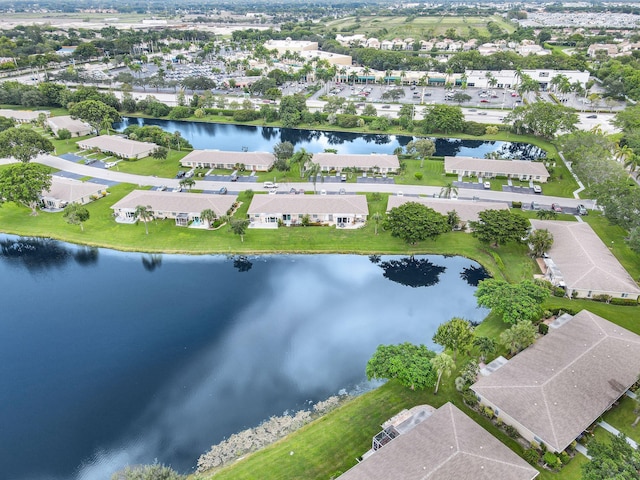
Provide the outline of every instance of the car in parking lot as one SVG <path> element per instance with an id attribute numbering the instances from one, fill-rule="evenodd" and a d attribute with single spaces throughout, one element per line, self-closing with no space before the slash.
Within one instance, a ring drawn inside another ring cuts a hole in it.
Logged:
<path id="1" fill-rule="evenodd" d="M 541 194 L 542 193 L 542 189 L 540 185 L 534 185 L 533 188 L 533 192 L 537 194 Z"/>
<path id="2" fill-rule="evenodd" d="M 221 187 L 218 192 L 221 195 L 223 195 L 227 194 L 227 188 L 225 187 Z"/>
<path id="3" fill-rule="evenodd" d="M 346 194 L 346 190 L 344 188 L 340 188 L 339 190 L 339 194 L 341 195 L 345 195 Z"/>
<path id="4" fill-rule="evenodd" d="M 298 194 L 298 193 L 297 189 L 292 187 L 289 192 L 289 194 Z"/>
<path id="5" fill-rule="evenodd" d="M 537 202 L 533 201 L 532 201 L 530 205 L 531 210 L 540 210 L 540 206 Z"/>
<path id="6" fill-rule="evenodd" d="M 588 214 L 588 210 L 587 209 L 583 204 L 579 204 L 577 207 L 577 213 L 580 215 L 586 215 Z"/>
<path id="7" fill-rule="evenodd" d="M 160 185 L 162 186 L 157 187 L 157 191 L 166 191 L 167 189 L 168 188 L 164 185 Z"/>
<path id="8" fill-rule="evenodd" d="M 491 187 L 491 183 L 489 181 L 485 181 L 483 184 L 484 188 L 486 189 L 490 189 Z"/>
<path id="9" fill-rule="evenodd" d="M 562 209 L 560 205 L 556 203 L 554 203 L 551 205 L 551 209 L 555 212 L 558 213 L 562 213 Z"/>
<path id="10" fill-rule="evenodd" d="M 181 170 L 177 172 L 176 177 L 177 178 L 181 178 L 185 177 L 185 172 Z"/>

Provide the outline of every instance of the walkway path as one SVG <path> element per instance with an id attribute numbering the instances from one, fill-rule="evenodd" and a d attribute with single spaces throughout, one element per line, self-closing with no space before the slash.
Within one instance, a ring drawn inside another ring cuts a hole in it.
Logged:
<path id="1" fill-rule="evenodd" d="M 601 421 L 598 425 L 600 426 L 611 433 L 616 436 L 620 435 L 621 432 L 614 427 L 607 423 L 603 421 Z M 638 449 L 638 444 L 633 440 L 628 437 L 624 436 L 628 444 L 632 446 L 634 449 Z"/>
<path id="2" fill-rule="evenodd" d="M 129 183 L 140 186 L 159 186 L 164 185 L 170 188 L 179 187 L 179 179 L 139 175 L 121 172 L 111 169 L 103 169 L 67 160 L 51 155 L 42 155 L 33 160 L 56 169 L 74 173 L 83 177 L 91 177 L 117 182 Z M 527 205 L 534 201 L 540 203 L 544 202 L 543 207 L 556 203 L 567 208 L 576 208 L 578 204 L 583 204 L 589 209 L 594 208 L 595 202 L 591 200 L 572 199 L 563 197 L 543 196 L 532 194 L 523 194 L 501 191 L 460 188 L 458 192 L 459 199 L 463 200 L 494 201 L 508 202 L 517 201 Z M 337 193 L 340 188 L 344 188 L 347 194 L 362 192 L 375 192 L 395 194 L 402 191 L 404 195 L 421 195 L 432 196 L 440 193 L 442 187 L 430 186 L 386 184 L 350 183 L 328 183 L 316 182 L 316 191 L 324 189 L 331 193 Z M 224 186 L 228 188 L 230 193 L 237 193 L 247 189 L 262 190 L 262 184 L 253 182 L 237 182 L 197 180 L 194 188 L 209 191 L 216 191 Z M 314 187 L 311 182 L 303 183 L 280 183 L 280 191 L 287 192 L 292 187 L 313 191 Z M 0 164 L 15 163 L 13 159 L 0 159 Z"/>
<path id="3" fill-rule="evenodd" d="M 586 447 L 583 445 L 578 443 L 575 448 L 576 450 L 577 451 L 586 457 L 587 457 L 590 461 L 592 457 L 588 455 L 587 451 L 587 447 Z"/>

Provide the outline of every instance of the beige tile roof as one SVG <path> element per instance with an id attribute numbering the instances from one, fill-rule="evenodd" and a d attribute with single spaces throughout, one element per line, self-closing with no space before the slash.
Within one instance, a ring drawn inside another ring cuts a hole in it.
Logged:
<path id="1" fill-rule="evenodd" d="M 271 195 L 265 194 L 256 194 L 253 198 L 248 210 L 248 215 L 263 214 L 345 214 L 368 215 L 368 205 L 365 195 L 306 195 L 284 194 Z"/>
<path id="2" fill-rule="evenodd" d="M 137 155 L 146 155 L 153 151 L 158 145 L 148 142 L 142 142 L 128 139 L 115 135 L 101 135 L 80 141 L 78 145 L 82 148 L 86 149 L 97 148 L 103 151 L 112 152 L 119 155 L 131 158 Z"/>
<path id="3" fill-rule="evenodd" d="M 460 170 L 480 172 L 492 172 L 497 174 L 510 175 L 531 175 L 544 177 L 548 177 L 549 174 L 545 166 L 542 162 L 538 162 L 518 160 L 502 160 L 484 159 L 469 157 L 453 157 L 445 156 L 445 171 Z"/>
<path id="4" fill-rule="evenodd" d="M 490 375 L 482 378 L 470 388 L 499 408 L 502 413 L 511 417 L 557 451 L 563 450 L 592 423 L 637 380 L 640 373 L 640 336 L 616 325 L 584 309 L 557 329 L 550 329 L 548 334 Z"/>
<path id="5" fill-rule="evenodd" d="M 447 403 L 438 409 L 428 418 L 408 432 L 399 436 L 338 478 L 342 480 L 487 480 L 531 480 L 537 476 L 538 472 L 512 451 L 481 427 L 451 403 Z"/>
<path id="6" fill-rule="evenodd" d="M 42 196 L 52 198 L 70 203 L 75 202 L 86 196 L 98 193 L 108 189 L 106 185 L 88 182 L 83 182 L 78 180 L 60 177 L 54 175 L 52 178 L 52 183 L 50 188 L 48 191 L 44 191 Z"/>
<path id="7" fill-rule="evenodd" d="M 225 215 L 232 205 L 238 198 L 234 195 L 221 195 L 163 191 L 135 190 L 110 207 L 114 210 L 134 210 L 138 205 L 151 206 L 153 211 L 171 212 L 193 214 L 197 215 L 206 209 L 210 209 L 214 211 L 217 216 Z"/>
<path id="8" fill-rule="evenodd" d="M 399 161 L 397 155 L 379 154 L 371 154 L 367 155 L 359 154 L 341 154 L 323 153 L 314 153 L 312 157 L 312 161 L 319 164 L 323 167 L 345 168 L 354 167 L 361 169 L 368 169 L 374 167 L 397 169 L 399 168 Z"/>
<path id="9" fill-rule="evenodd" d="M 416 202 L 431 208 L 441 214 L 446 215 L 450 211 L 455 210 L 462 221 L 466 222 L 471 221 L 477 221 L 479 212 L 492 209 L 498 210 L 505 209 L 509 209 L 509 205 L 501 202 L 476 202 L 467 200 L 445 199 L 441 199 L 418 197 L 409 197 L 389 196 L 387 208 L 387 212 L 396 207 L 408 202 Z"/>
<path id="10" fill-rule="evenodd" d="M 37 120 L 40 113 L 44 113 L 49 116 L 49 112 L 45 111 L 36 111 L 20 110 L 0 109 L 0 116 L 7 118 L 11 118 L 20 121 L 28 121 Z"/>
<path id="11" fill-rule="evenodd" d="M 269 166 L 273 163 L 275 159 L 273 154 L 268 152 L 239 152 L 210 150 L 194 150 L 187 155 L 180 161 L 184 164 L 188 162 L 201 163 L 224 164 L 231 164 L 242 163 L 246 166 L 257 165 L 264 165 Z"/>
<path id="12" fill-rule="evenodd" d="M 47 121 L 48 124 L 57 131 L 61 129 L 67 129 L 70 133 L 74 134 L 80 132 L 91 132 L 92 127 L 86 123 L 78 119 L 74 119 L 68 115 L 62 116 L 50 117 Z"/>
<path id="13" fill-rule="evenodd" d="M 585 222 L 574 222 L 543 220 L 532 219 L 531 223 L 534 229 L 547 229 L 553 236 L 554 242 L 551 248 L 547 253 L 559 269 L 568 289 L 590 290 L 594 292 L 616 292 L 634 294 L 640 294 L 640 288 L 590 226 Z"/>

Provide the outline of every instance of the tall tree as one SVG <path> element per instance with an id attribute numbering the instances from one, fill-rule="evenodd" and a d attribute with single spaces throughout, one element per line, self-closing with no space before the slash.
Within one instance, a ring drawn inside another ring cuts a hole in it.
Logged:
<path id="1" fill-rule="evenodd" d="M 407 202 L 407 203 L 391 209 L 385 222 L 385 227 L 390 231 L 392 236 L 398 237 L 410 244 L 414 244 L 421 240 L 437 238 L 440 234 L 444 233 L 448 230 L 447 219 L 445 216 L 426 206 L 415 202 Z"/>
<path id="2" fill-rule="evenodd" d="M 458 352 L 466 353 L 471 346 L 474 338 L 473 333 L 474 329 L 469 321 L 458 317 L 455 317 L 450 320 L 440 325 L 432 338 L 433 342 L 453 351 L 453 360 L 456 360 Z"/>
<path id="3" fill-rule="evenodd" d="M 504 210 L 484 210 L 479 213 L 479 220 L 469 222 L 473 231 L 473 235 L 483 242 L 488 243 L 492 243 L 496 248 L 500 245 L 511 241 L 520 242 L 526 237 L 529 227 L 529 221 L 523 216 L 506 209 Z"/>
<path id="4" fill-rule="evenodd" d="M 517 284 L 511 284 L 501 280 L 490 278 L 480 282 L 474 295 L 477 297 L 478 305 L 495 310 L 503 316 L 503 321 L 512 324 L 522 321 L 533 321 L 539 319 L 542 313 L 541 304 L 551 295 L 548 289 L 537 284 L 530 280 L 525 280 Z"/>
<path id="5" fill-rule="evenodd" d="M 579 120 L 577 115 L 574 110 L 562 105 L 541 101 L 522 106 L 516 108 L 506 116 L 504 122 L 512 125 L 512 130 L 516 133 L 520 134 L 529 133 L 548 139 L 553 139 L 558 132 L 565 131 L 571 132 L 576 130 L 576 126 Z"/>
<path id="6" fill-rule="evenodd" d="M 431 361 L 432 367 L 436 370 L 437 378 L 435 387 L 434 394 L 437 394 L 440 383 L 442 376 L 449 377 L 455 368 L 455 364 L 454 359 L 450 356 L 443 352 L 435 356 Z"/>
<path id="7" fill-rule="evenodd" d="M 595 440 L 589 443 L 588 450 L 588 454 L 592 459 L 582 466 L 582 478 L 585 480 L 601 480 L 605 479 L 628 480 L 637 480 L 640 476 L 640 451 L 628 444 L 624 434 L 620 433 L 609 441 L 599 441 Z"/>
<path id="8" fill-rule="evenodd" d="M 440 197 L 443 197 L 449 199 L 453 196 L 451 195 L 457 196 L 458 192 L 458 188 L 452 183 L 454 182 L 447 182 L 440 192 Z"/>
<path id="9" fill-rule="evenodd" d="M 474 339 L 473 344 L 478 350 L 480 354 L 481 361 L 486 361 L 488 356 L 496 352 L 496 343 L 491 337 L 479 336 Z"/>
<path id="10" fill-rule="evenodd" d="M 217 217 L 215 213 L 212 209 L 205 209 L 200 213 L 200 217 L 201 221 L 203 221 L 207 222 L 208 229 L 209 227 L 210 229 Z"/>
<path id="11" fill-rule="evenodd" d="M 366 374 L 368 379 L 396 379 L 404 386 L 416 390 L 435 385 L 436 379 L 436 373 L 430 361 L 436 354 L 423 345 L 414 345 L 407 342 L 399 345 L 379 345 L 366 367 Z"/>
<path id="12" fill-rule="evenodd" d="M 89 124 L 95 131 L 98 136 L 101 128 L 109 119 L 113 123 L 121 120 L 121 118 L 116 109 L 100 101 L 94 100 L 85 100 L 74 105 L 70 108 L 69 113 L 72 117 L 81 119 Z"/>
<path id="13" fill-rule="evenodd" d="M 185 188 L 189 190 L 195 186 L 196 181 L 192 178 L 184 178 L 179 181 L 179 183 L 180 187 Z"/>
<path id="14" fill-rule="evenodd" d="M 34 163 L 20 163 L 10 165 L 0 171 L 0 199 L 21 204 L 31 209 L 33 215 L 37 215 L 37 208 L 41 198 L 42 193 L 48 191 L 51 186 L 51 177 L 48 167 Z"/>
<path id="15" fill-rule="evenodd" d="M 531 247 L 533 255 L 536 257 L 540 257 L 546 252 L 550 249 L 553 244 L 553 235 L 546 229 L 536 229 L 529 234 L 528 241 Z"/>
<path id="16" fill-rule="evenodd" d="M 75 203 L 71 203 L 65 207 L 63 213 L 63 217 L 67 223 L 75 225 L 80 225 L 81 231 L 85 230 L 84 229 L 82 224 L 90 218 L 90 214 L 87 208 L 83 205 Z"/>
<path id="17" fill-rule="evenodd" d="M 535 325 L 527 320 L 518 322 L 500 334 L 500 342 L 509 349 L 512 355 L 534 343 L 536 339 L 537 329 Z"/>
<path id="18" fill-rule="evenodd" d="M 428 139 L 411 140 L 405 147 L 407 154 L 418 157 L 421 161 L 420 168 L 423 168 L 424 159 L 431 156 L 435 153 L 435 145 L 433 141 Z"/>
<path id="19" fill-rule="evenodd" d="M 134 213 L 135 217 L 143 221 L 145 226 L 145 231 L 148 236 L 148 227 L 147 222 L 153 218 L 152 210 L 152 206 L 137 205 Z"/>
<path id="20" fill-rule="evenodd" d="M 244 240 L 244 235 L 249 225 L 249 220 L 245 219 L 232 219 L 230 223 L 230 227 L 233 233 L 240 236 L 242 243 Z"/>
<path id="21" fill-rule="evenodd" d="M 423 117 L 424 133 L 444 133 L 448 134 L 456 132 L 463 132 L 465 123 L 464 116 L 460 107 L 440 104 L 430 106 L 426 107 Z"/>
<path id="22" fill-rule="evenodd" d="M 25 163 L 30 161 L 37 156 L 42 154 L 51 152 L 55 149 L 51 141 L 29 128 L 10 128 L 0 133 L 0 156 L 5 158 L 12 157 L 20 161 Z"/>

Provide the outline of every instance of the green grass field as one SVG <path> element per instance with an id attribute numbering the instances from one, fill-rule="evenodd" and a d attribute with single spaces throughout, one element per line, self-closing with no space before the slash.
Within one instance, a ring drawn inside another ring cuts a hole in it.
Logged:
<path id="1" fill-rule="evenodd" d="M 624 396 L 620 401 L 618 405 L 610 410 L 603 416 L 603 420 L 611 425 L 630 438 L 640 444 L 640 426 L 633 427 L 632 425 L 638 415 L 634 413 L 637 403 L 632 399 L 626 396 Z"/>

